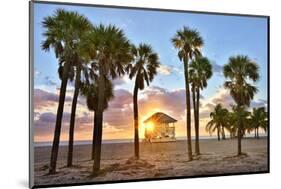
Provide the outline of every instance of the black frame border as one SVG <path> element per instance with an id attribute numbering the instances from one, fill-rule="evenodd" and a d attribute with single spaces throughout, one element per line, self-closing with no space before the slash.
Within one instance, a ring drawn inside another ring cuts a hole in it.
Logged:
<path id="1" fill-rule="evenodd" d="M 74 186 L 95 185 L 104 184 L 123 183 L 127 183 L 149 181 L 174 180 L 178 179 L 201 178 L 211 177 L 232 176 L 246 175 L 261 174 L 270 173 L 270 16 L 266 15 L 247 14 L 218 12 L 200 11 L 185 10 L 165 9 L 159 8 L 139 7 L 127 6 L 111 5 L 91 4 L 81 3 L 59 2 L 46 1 L 36 0 L 30 0 L 29 3 L 29 45 L 28 43 L 29 49 L 29 102 L 29 188 L 42 188 L 57 187 Z M 34 170 L 33 131 L 33 90 L 34 86 L 33 83 L 33 79 L 34 53 L 33 55 L 34 49 L 34 23 L 33 4 L 47 4 L 60 5 L 79 6 L 90 7 L 111 8 L 119 9 L 140 10 L 154 11 L 167 12 L 188 13 L 201 14 L 216 15 L 231 16 L 252 17 L 259 18 L 263 18 L 267 19 L 267 98 L 268 120 L 269 128 L 268 126 L 267 143 L 267 171 L 249 172 L 219 174 L 206 175 L 186 176 L 165 177 L 161 178 L 132 179 L 128 180 L 105 181 L 97 182 L 70 183 L 61 184 L 39 185 L 34 185 Z"/>

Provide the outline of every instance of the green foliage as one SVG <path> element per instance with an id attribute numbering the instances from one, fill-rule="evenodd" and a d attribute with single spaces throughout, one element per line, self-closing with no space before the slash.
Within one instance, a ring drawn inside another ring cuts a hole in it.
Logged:
<path id="1" fill-rule="evenodd" d="M 150 83 L 154 78 L 154 77 L 157 73 L 157 69 L 160 65 L 159 58 L 157 54 L 153 50 L 151 46 L 146 44 L 139 44 L 139 46 L 138 47 L 134 45 L 131 46 L 131 54 L 132 62 L 126 67 L 126 71 L 128 72 L 130 80 L 131 79 L 135 77 L 136 77 L 135 85 L 136 85 L 138 89 L 143 90 L 145 86 L 145 81 L 148 87 Z"/>
<path id="2" fill-rule="evenodd" d="M 81 87 L 81 95 L 86 97 L 86 102 L 88 109 L 92 111 L 96 111 L 97 110 L 99 98 L 98 97 L 98 84 L 96 83 L 89 84 L 83 83 Z M 106 110 L 108 107 L 108 103 L 114 96 L 113 89 L 113 85 L 111 81 L 107 79 L 105 81 L 105 94 L 103 106 L 103 110 Z"/>
<path id="3" fill-rule="evenodd" d="M 218 132 L 219 133 L 220 133 L 223 126 L 227 126 L 228 122 L 228 115 L 229 113 L 227 109 L 222 107 L 222 105 L 221 104 L 217 104 L 213 112 L 210 113 L 210 117 L 211 119 L 207 124 L 205 129 L 211 134 L 217 130 Z"/>
<path id="4" fill-rule="evenodd" d="M 250 117 L 250 121 L 251 125 L 249 128 L 249 131 L 253 131 L 251 130 L 256 129 L 262 128 L 265 131 L 267 131 L 268 123 L 268 116 L 266 110 L 265 112 L 265 107 L 260 107 L 258 108 L 253 108 L 253 111 Z"/>
<path id="5" fill-rule="evenodd" d="M 201 90 L 206 87 L 207 87 L 207 80 L 211 78 L 212 76 L 212 66 L 209 60 L 205 57 L 198 57 L 190 63 L 189 67 L 189 72 L 190 80 L 192 88 L 198 88 Z"/>
<path id="6" fill-rule="evenodd" d="M 186 62 L 189 60 L 187 59 L 192 59 L 201 55 L 201 48 L 204 44 L 204 42 L 200 35 L 200 33 L 196 30 L 192 29 L 188 27 L 184 26 L 182 30 L 178 30 L 175 35 L 171 40 L 173 44 L 173 46 L 177 49 L 179 49 L 178 56 L 181 62 L 182 61 Z"/>
<path id="7" fill-rule="evenodd" d="M 103 73 L 107 77 L 114 79 L 118 76 L 125 74 L 125 67 L 128 65 L 132 58 L 130 53 L 131 47 L 129 41 L 122 30 L 113 25 L 105 26 L 101 24 L 98 26 L 94 27 L 93 31 L 87 36 L 88 46 L 87 44 L 87 49 L 91 52 L 90 56 L 93 63 L 97 64 L 96 66 L 99 73 Z"/>
<path id="8" fill-rule="evenodd" d="M 224 83 L 225 88 L 229 89 L 231 95 L 236 103 L 240 106 L 245 105 L 249 106 L 250 105 L 250 101 L 254 98 L 254 94 L 258 92 L 258 89 L 254 86 L 249 83 L 249 81 L 251 81 L 256 82 L 259 78 L 259 73 L 258 75 L 259 68 L 257 64 L 251 60 L 246 56 L 240 55 L 237 56 L 229 58 L 229 63 L 224 66 L 223 71 L 224 75 L 226 79 L 231 79 Z"/>

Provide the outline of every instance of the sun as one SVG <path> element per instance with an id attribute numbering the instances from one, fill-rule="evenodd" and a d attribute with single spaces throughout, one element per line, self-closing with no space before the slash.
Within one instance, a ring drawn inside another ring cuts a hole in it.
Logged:
<path id="1" fill-rule="evenodd" d="M 153 122 L 149 122 L 145 124 L 145 129 L 146 127 L 147 131 L 152 132 L 154 130 L 154 126 Z"/>

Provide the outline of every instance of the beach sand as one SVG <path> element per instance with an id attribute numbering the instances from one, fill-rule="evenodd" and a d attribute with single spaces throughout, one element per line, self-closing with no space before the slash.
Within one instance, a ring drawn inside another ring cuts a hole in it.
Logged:
<path id="1" fill-rule="evenodd" d="M 43 185 L 73 183 L 98 182 L 142 179 L 153 178 L 160 178 L 182 176 L 196 176 L 232 173 L 264 172 L 268 170 L 267 143 L 267 138 L 256 139 L 250 138 L 242 140 L 242 151 L 247 154 L 236 158 L 237 144 L 237 139 L 230 139 L 219 141 L 212 139 L 199 140 L 202 154 L 198 156 L 194 156 L 194 161 L 188 161 L 187 154 L 187 148 L 186 141 L 179 141 L 167 143 L 140 143 L 140 160 L 134 160 L 133 156 L 134 152 L 134 148 L 133 143 L 124 143 L 102 144 L 101 171 L 97 176 L 92 176 L 92 170 L 93 162 L 90 158 L 91 149 L 91 145 L 76 145 L 74 148 L 74 166 L 70 168 L 66 168 L 67 152 L 67 146 L 60 146 L 57 168 L 57 174 L 52 175 L 48 175 L 48 166 L 51 147 L 35 147 L 35 185 Z"/>

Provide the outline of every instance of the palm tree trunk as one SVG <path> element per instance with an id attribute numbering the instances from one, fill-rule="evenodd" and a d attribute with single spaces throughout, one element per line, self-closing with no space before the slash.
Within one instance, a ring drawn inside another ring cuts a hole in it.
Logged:
<path id="1" fill-rule="evenodd" d="M 102 70 L 100 70 L 100 74 L 98 84 L 98 105 L 96 113 L 95 111 L 96 120 L 96 124 L 95 128 L 97 133 L 97 140 L 93 143 L 95 144 L 94 149 L 94 159 L 93 172 L 96 172 L 100 170 L 101 149 L 102 139 L 103 120 L 103 110 L 104 96 L 105 90 L 104 92 L 105 84 L 105 77 Z"/>
<path id="2" fill-rule="evenodd" d="M 138 88 L 137 83 L 136 81 L 135 84 L 133 97 L 134 113 L 134 137 L 135 153 L 135 158 L 138 159 L 139 159 L 139 135 L 138 131 L 139 127 L 138 122 Z M 137 79 L 135 80 L 137 81 Z"/>
<path id="3" fill-rule="evenodd" d="M 257 138 L 257 135 L 256 128 L 254 128 L 254 138 Z"/>
<path id="4" fill-rule="evenodd" d="M 195 145 L 196 143 L 195 148 L 195 153 L 198 155 L 200 155 L 199 137 L 199 108 L 200 92 L 198 87 L 196 90 L 196 111 L 195 126 Z"/>
<path id="5" fill-rule="evenodd" d="M 225 140 L 226 139 L 225 134 L 224 126 L 222 126 L 222 139 Z"/>
<path id="6" fill-rule="evenodd" d="M 257 139 L 259 139 L 259 127 L 255 128 L 257 129 Z"/>
<path id="7" fill-rule="evenodd" d="M 196 102 L 196 96 L 195 98 L 196 94 L 195 95 L 196 91 L 195 93 L 195 88 L 193 85 L 191 89 L 192 95 L 193 108 L 194 120 L 195 133 L 196 135 L 196 126 L 197 118 L 197 114 L 196 107 L 197 109 Z M 197 140 L 195 143 L 195 153 L 197 156 L 197 151 L 196 144 Z M 196 137 L 197 139 L 197 134 Z"/>
<path id="8" fill-rule="evenodd" d="M 220 127 L 218 125 L 217 130 L 217 136 L 219 142 L 220 140 Z"/>
<path id="9" fill-rule="evenodd" d="M 54 135 L 51 153 L 50 163 L 49 170 L 49 174 L 54 174 L 56 171 L 57 155 L 58 157 L 59 144 L 60 140 L 61 128 L 63 112 L 65 99 L 66 90 L 67 86 L 68 74 L 70 67 L 69 63 L 70 62 L 66 63 L 64 67 L 60 90 L 59 101 L 58 105 L 56 122 L 55 127 Z"/>
<path id="10" fill-rule="evenodd" d="M 237 154 L 238 156 L 242 154 L 242 147 L 241 145 L 242 135 L 241 131 L 242 133 L 242 126 L 240 113 L 241 109 L 241 107 L 242 106 L 238 105 L 238 128 L 237 137 L 238 141 L 237 139 L 238 145 L 238 150 Z"/>
<path id="11" fill-rule="evenodd" d="M 186 57 L 184 60 L 184 67 L 185 79 L 186 97 L 186 118 L 187 136 L 187 143 L 188 153 L 188 157 L 190 161 L 193 159 L 192 156 L 192 151 L 191 134 L 191 121 L 190 104 L 190 94 L 189 83 L 188 66 L 188 60 Z"/>
<path id="12" fill-rule="evenodd" d="M 70 121 L 69 138 L 68 152 L 67 167 L 68 167 L 72 166 L 73 156 L 73 148 L 74 134 L 75 118 L 77 102 L 78 97 L 79 93 L 80 85 L 80 80 L 81 70 L 80 66 L 78 66 L 76 71 L 75 86 L 74 94 L 72 103 L 71 116 Z"/>
<path id="13" fill-rule="evenodd" d="M 94 160 L 94 153 L 95 145 L 95 141 L 97 141 L 97 133 L 96 129 L 97 125 L 96 120 L 96 115 L 94 111 L 94 118 L 93 133 L 92 148 L 91 159 Z"/>

